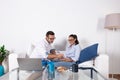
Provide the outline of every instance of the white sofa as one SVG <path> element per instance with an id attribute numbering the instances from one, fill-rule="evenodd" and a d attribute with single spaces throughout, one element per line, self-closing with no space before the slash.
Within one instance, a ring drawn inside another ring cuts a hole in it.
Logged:
<path id="1" fill-rule="evenodd" d="M 104 77 L 108 78 L 109 70 L 109 59 L 108 55 L 104 54 L 99 54 L 99 56 L 94 59 L 96 60 L 92 60 L 79 64 L 79 67 L 95 67 Z M 13 70 L 14 69 L 20 67 L 18 65 L 17 58 L 26 58 L 28 55 L 29 57 L 32 52 L 34 48 L 34 47 L 33 43 L 29 48 L 27 52 L 28 53 L 14 53 L 9 55 L 9 71 Z"/>
<path id="2" fill-rule="evenodd" d="M 109 59 L 108 55 L 104 54 L 100 54 L 95 60 L 95 61 L 92 60 L 90 61 L 85 62 L 81 64 L 79 64 L 79 67 L 90 67 L 94 67 L 104 76 L 108 78 L 109 70 Z M 14 69 L 19 67 L 18 64 L 17 60 L 18 56 L 20 58 L 25 58 L 26 56 L 26 54 L 25 53 L 21 53 L 17 54 L 18 53 L 12 53 L 14 54 L 10 54 L 9 57 L 9 71 L 13 70 Z M 93 66 L 93 62 L 94 62 L 94 66 Z"/>

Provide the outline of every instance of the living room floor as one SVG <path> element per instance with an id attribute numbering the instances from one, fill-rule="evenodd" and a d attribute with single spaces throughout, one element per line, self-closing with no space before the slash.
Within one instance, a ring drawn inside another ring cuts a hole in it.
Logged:
<path id="1" fill-rule="evenodd" d="M 110 80 L 120 80 L 120 74 L 109 74 L 109 78 L 110 78 Z M 112 78 L 112 77 L 114 77 Z M 114 79 L 113 78 L 114 78 Z"/>

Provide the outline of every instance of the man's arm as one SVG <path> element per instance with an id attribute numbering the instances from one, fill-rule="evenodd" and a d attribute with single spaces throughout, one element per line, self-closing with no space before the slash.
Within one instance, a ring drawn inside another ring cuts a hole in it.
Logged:
<path id="1" fill-rule="evenodd" d="M 56 54 L 52 55 L 54 54 L 48 54 L 47 58 L 49 59 L 53 59 L 58 57 L 57 56 Z"/>
<path id="2" fill-rule="evenodd" d="M 58 58 L 59 59 L 63 58 L 63 54 L 48 54 L 48 57 L 46 58 L 51 59 Z"/>

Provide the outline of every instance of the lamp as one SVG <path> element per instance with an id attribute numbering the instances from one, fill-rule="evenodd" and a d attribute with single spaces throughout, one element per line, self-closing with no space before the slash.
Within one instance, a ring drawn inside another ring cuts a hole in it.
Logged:
<path id="1" fill-rule="evenodd" d="M 120 28 L 120 13 L 111 13 L 113 14 L 109 14 L 106 16 L 105 23 L 105 27 L 106 29 L 110 29 L 111 30 Z"/>
<path id="2" fill-rule="evenodd" d="M 105 27 L 104 28 L 106 29 L 113 30 L 114 33 L 114 30 L 119 29 L 120 29 L 120 13 L 114 13 L 106 15 L 105 22 Z M 116 39 L 115 35 L 117 34 L 111 33 L 109 37 L 107 37 L 107 33 L 106 32 L 105 43 L 105 49 L 106 47 L 105 51 L 107 54 L 107 44 L 110 44 L 108 43 L 106 42 L 110 40 L 110 43 L 112 45 L 112 49 L 114 52 L 115 48 L 115 44 L 114 46 L 115 42 L 115 37 Z M 114 77 L 115 72 L 114 74 L 115 66 L 114 68 L 115 65 L 111 62 L 116 60 L 114 60 L 115 58 L 112 53 L 115 53 L 111 51 L 109 54 L 110 56 L 110 64 L 111 74 L 111 78 L 115 78 Z M 113 39 L 113 37 L 114 37 L 114 38 Z M 110 38 L 110 39 L 109 40 L 109 38 Z"/>

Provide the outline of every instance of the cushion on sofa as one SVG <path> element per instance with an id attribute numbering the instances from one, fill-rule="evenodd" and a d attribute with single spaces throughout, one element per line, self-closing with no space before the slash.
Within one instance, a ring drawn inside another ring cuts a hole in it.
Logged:
<path id="1" fill-rule="evenodd" d="M 98 43 L 97 43 L 95 44 L 94 44 L 85 48 L 81 50 L 79 58 L 77 62 L 79 64 L 83 62 L 88 61 L 92 59 L 93 59 L 98 56 L 97 51 L 98 47 Z"/>

